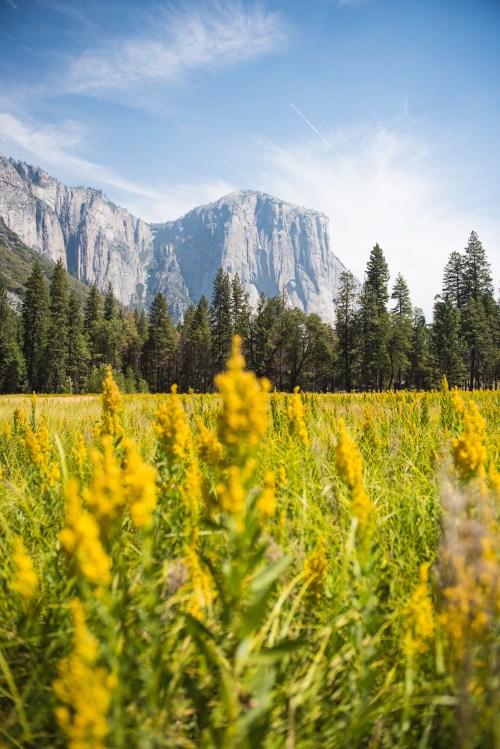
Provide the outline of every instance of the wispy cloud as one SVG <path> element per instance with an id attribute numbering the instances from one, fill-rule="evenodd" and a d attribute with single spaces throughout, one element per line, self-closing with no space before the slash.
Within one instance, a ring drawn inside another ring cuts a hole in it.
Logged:
<path id="1" fill-rule="evenodd" d="M 150 83 L 179 83 L 189 71 L 209 67 L 226 66 L 274 52 L 282 46 L 288 37 L 289 29 L 281 14 L 277 12 L 266 12 L 258 6 L 248 7 L 237 3 L 221 5 L 217 3 L 182 12 L 173 11 L 155 21 L 154 31 L 127 38 L 110 38 L 98 48 L 86 50 L 71 66 L 66 81 L 67 89 L 75 93 L 103 95 L 107 92 L 126 91 Z"/>
<path id="2" fill-rule="evenodd" d="M 40 126 L 33 122 L 27 123 L 9 113 L 0 112 L 0 150 L 8 154 L 16 153 L 19 158 L 26 159 L 50 171 L 59 179 L 70 179 L 72 185 L 81 184 L 111 190 L 114 202 L 119 202 L 132 213 L 146 221 L 159 222 L 177 218 L 195 206 L 215 200 L 236 189 L 231 183 L 219 178 L 204 182 L 162 185 L 147 185 L 128 180 L 110 169 L 78 155 L 78 149 L 85 143 L 85 132 L 77 123 L 69 121 L 60 126 Z"/>
<path id="3" fill-rule="evenodd" d="M 315 137 L 284 145 L 269 141 L 260 141 L 255 148 L 260 154 L 261 175 L 256 178 L 261 188 L 292 202 L 322 211 L 329 216 L 333 250 L 358 277 L 362 278 L 371 248 L 377 242 L 382 246 L 394 278 L 399 271 L 406 277 L 412 291 L 413 303 L 424 308 L 428 316 L 431 312 L 434 295 L 439 292 L 441 273 L 451 250 L 462 250 L 472 229 L 476 229 L 490 257 L 498 257 L 500 229 L 500 220 L 494 221 L 471 201 L 471 195 L 460 193 L 455 185 L 460 183 L 453 171 L 437 165 L 439 153 L 425 140 L 388 126 L 327 133 L 328 147 Z"/>

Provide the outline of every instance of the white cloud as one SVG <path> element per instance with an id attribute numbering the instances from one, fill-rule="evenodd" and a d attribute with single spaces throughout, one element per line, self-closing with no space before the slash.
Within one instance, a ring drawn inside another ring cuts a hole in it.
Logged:
<path id="1" fill-rule="evenodd" d="M 452 250 L 463 250 L 472 229 L 476 230 L 497 273 L 500 266 L 500 220 L 479 209 L 457 190 L 454 174 L 433 166 L 436 155 L 425 141 L 382 127 L 372 130 L 326 133 L 330 148 L 317 138 L 281 145 L 268 141 L 258 143 L 262 173 L 256 178 L 261 188 L 291 202 L 322 211 L 329 217 L 333 251 L 361 280 L 372 247 L 377 241 L 384 251 L 393 279 L 400 271 L 409 283 L 414 306 L 423 306 L 427 316 L 431 315 L 434 295 L 440 291 L 443 268 Z"/>
<path id="2" fill-rule="evenodd" d="M 267 13 L 257 6 L 246 8 L 237 3 L 223 5 L 215 3 L 209 6 L 201 4 L 197 10 L 190 9 L 188 13 L 172 12 L 163 18 L 155 19 L 154 30 L 129 38 L 111 39 L 99 48 L 87 50 L 70 68 L 66 83 L 69 90 L 75 93 L 100 94 L 130 90 L 149 83 L 179 83 L 188 71 L 213 66 L 225 66 L 270 53 L 281 47 L 288 35 L 288 27 L 278 12 Z"/>
<path id="3" fill-rule="evenodd" d="M 49 126 L 40 126 L 35 123 L 27 124 L 10 113 L 0 112 L 0 149 L 6 153 L 17 153 L 18 158 L 28 159 L 48 170 L 53 170 L 53 176 L 59 179 L 67 179 L 72 186 L 83 184 L 111 191 L 114 202 L 118 202 L 134 215 L 151 222 L 161 222 L 179 217 L 195 206 L 213 201 L 235 189 L 233 185 L 221 179 L 198 183 L 173 185 L 146 185 L 128 180 L 106 167 L 81 157 L 76 153 L 85 140 L 85 133 L 77 123 L 70 121 L 59 127 Z"/>

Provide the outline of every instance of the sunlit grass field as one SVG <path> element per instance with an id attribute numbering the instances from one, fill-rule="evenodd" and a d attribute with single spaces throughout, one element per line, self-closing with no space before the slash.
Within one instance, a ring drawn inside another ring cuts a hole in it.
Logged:
<path id="1" fill-rule="evenodd" d="M 121 396 L 109 373 L 101 396 L 0 398 L 0 747 L 69 747 L 73 749 L 181 747 L 274 748 L 327 747 L 500 747 L 500 541 L 498 530 L 500 491 L 500 395 L 496 392 L 442 392 L 326 395 L 273 393 L 247 371 L 236 344 L 226 373 L 217 378 L 217 395 Z"/>

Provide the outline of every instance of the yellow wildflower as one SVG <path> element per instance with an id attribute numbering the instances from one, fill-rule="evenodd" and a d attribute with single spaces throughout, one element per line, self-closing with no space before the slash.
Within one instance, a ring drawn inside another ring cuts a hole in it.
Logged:
<path id="1" fill-rule="evenodd" d="M 430 563 L 423 563 L 420 568 L 420 580 L 412 595 L 410 600 L 405 609 L 405 632 L 403 640 L 404 652 L 409 656 L 419 653 L 425 653 L 429 648 L 435 631 L 435 620 L 433 607 L 428 584 L 428 574 Z"/>
<path id="2" fill-rule="evenodd" d="M 242 472 L 239 466 L 231 466 L 224 471 L 225 482 L 217 484 L 217 494 L 220 506 L 222 510 L 234 515 L 243 512 L 245 505 L 245 498 L 246 494 L 244 484 Z"/>
<path id="3" fill-rule="evenodd" d="M 82 474 L 85 465 L 88 457 L 88 452 L 83 435 L 78 433 L 78 439 L 77 444 L 73 451 L 76 461 L 78 473 Z"/>
<path id="4" fill-rule="evenodd" d="M 47 467 L 49 452 L 49 445 L 47 427 L 43 419 L 37 434 L 35 433 L 28 424 L 25 424 L 25 432 L 22 441 L 28 455 L 30 462 L 42 473 Z"/>
<path id="5" fill-rule="evenodd" d="M 57 697 L 63 704 L 56 708 L 55 714 L 59 726 L 67 736 L 69 749 L 104 749 L 107 745 L 106 739 L 109 732 L 107 717 L 111 705 L 112 693 L 118 684 L 116 678 L 107 668 L 98 665 L 100 653 L 97 640 L 87 627 L 82 603 L 75 598 L 71 603 L 74 624 L 73 643 L 73 650 L 69 656 L 58 663 L 59 677 L 53 684 L 53 689 Z"/>
<path id="6" fill-rule="evenodd" d="M 487 458 L 487 452 L 485 443 L 486 435 L 486 424 L 475 403 L 472 400 L 469 405 L 469 410 L 465 412 L 463 417 L 464 425 L 464 430 L 460 437 L 453 440 L 452 445 L 454 461 L 455 466 L 463 480 L 469 480 L 475 477 L 485 478 L 485 465 Z"/>
<path id="7" fill-rule="evenodd" d="M 354 517 L 356 517 L 362 527 L 368 523 L 374 514 L 375 508 L 364 488 L 362 476 L 362 458 L 355 443 L 350 437 L 345 428 L 344 422 L 341 418 L 339 421 L 339 434 L 336 451 L 336 464 L 338 472 L 347 484 L 351 493 L 351 511 Z"/>
<path id="8" fill-rule="evenodd" d="M 326 556 L 322 539 L 315 550 L 308 556 L 304 562 L 303 570 L 306 577 L 309 582 L 309 594 L 315 598 L 319 599 L 323 593 L 328 566 L 328 562 Z"/>
<path id="9" fill-rule="evenodd" d="M 303 401 L 299 391 L 300 391 L 300 387 L 296 386 L 291 397 L 291 402 L 288 408 L 287 414 L 290 434 L 293 436 L 297 436 L 300 442 L 304 445 L 309 445 L 309 439 L 304 419 Z"/>
<path id="10" fill-rule="evenodd" d="M 192 595 L 189 604 L 189 613 L 198 620 L 202 620 L 204 612 L 209 611 L 212 603 L 216 596 L 216 589 L 211 574 L 202 564 L 196 549 L 197 538 L 196 534 L 192 544 L 187 547 L 186 554 L 185 563 L 187 567 L 192 588 Z"/>
<path id="11" fill-rule="evenodd" d="M 125 459 L 123 473 L 123 484 L 126 497 L 128 501 L 133 524 L 137 529 L 149 525 L 157 502 L 158 491 L 156 482 L 157 476 L 155 469 L 142 460 L 133 441 L 129 439 L 125 439 L 123 444 L 125 452 Z"/>
<path id="12" fill-rule="evenodd" d="M 74 557 L 83 576 L 90 582 L 96 585 L 104 585 L 110 582 L 111 560 L 104 550 L 100 539 L 99 526 L 96 520 L 82 508 L 80 497 L 78 491 L 78 485 L 75 479 L 71 479 L 65 487 L 66 504 L 66 526 L 60 531 L 60 538 L 62 546 L 69 556 Z"/>
<path id="13" fill-rule="evenodd" d="M 97 520 L 102 530 L 107 533 L 116 517 L 122 514 L 126 502 L 122 486 L 122 479 L 120 463 L 114 452 L 113 442 L 111 434 L 104 434 L 102 438 L 102 451 L 94 450 L 92 454 L 92 459 L 94 466 L 94 474 L 92 486 L 83 489 L 83 498 Z"/>
<path id="14" fill-rule="evenodd" d="M 108 435 L 114 439 L 123 436 L 123 429 L 121 424 L 122 402 L 122 398 L 121 393 L 113 377 L 111 366 L 108 366 L 106 376 L 103 385 L 102 400 L 101 435 Z"/>
<path id="15" fill-rule="evenodd" d="M 272 517 L 276 509 L 276 483 L 274 475 L 271 471 L 266 471 L 264 478 L 264 488 L 262 493 L 257 502 L 257 507 L 262 517 Z"/>
<path id="16" fill-rule="evenodd" d="M 157 422 L 153 426 L 158 438 L 161 451 L 166 457 L 175 461 L 183 460 L 187 453 L 187 447 L 190 436 L 190 430 L 186 412 L 182 406 L 177 391 L 177 386 L 173 385 L 166 405 L 160 407 L 157 412 L 156 416 Z"/>
<path id="17" fill-rule="evenodd" d="M 209 465 L 219 465 L 223 462 L 224 452 L 223 446 L 218 439 L 216 435 L 208 429 L 198 416 L 196 423 L 197 424 L 196 449 L 200 459 Z"/>
<path id="18" fill-rule="evenodd" d="M 218 437 L 231 453 L 233 459 L 240 463 L 244 462 L 249 450 L 260 442 L 267 428 L 267 402 L 264 394 L 268 392 L 270 388 L 269 382 L 264 379 L 259 380 L 253 372 L 244 370 L 245 362 L 241 350 L 241 340 L 240 336 L 234 336 L 231 355 L 227 363 L 227 371 L 216 376 L 216 384 L 222 396 L 223 402 L 222 409 L 218 417 Z"/>
<path id="19" fill-rule="evenodd" d="M 202 476 L 198 462 L 194 456 L 192 456 L 187 470 L 185 479 L 180 491 L 184 503 L 192 519 L 195 521 L 197 517 L 202 499 Z"/>
<path id="20" fill-rule="evenodd" d="M 33 562 L 26 550 L 22 539 L 18 536 L 14 543 L 14 552 L 12 557 L 14 566 L 14 588 L 21 598 L 28 600 L 33 598 L 37 594 L 39 586 L 38 578 L 34 568 Z"/>

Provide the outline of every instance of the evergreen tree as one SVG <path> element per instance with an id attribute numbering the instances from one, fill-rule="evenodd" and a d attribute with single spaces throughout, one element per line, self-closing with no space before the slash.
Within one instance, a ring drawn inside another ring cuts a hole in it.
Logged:
<path id="1" fill-rule="evenodd" d="M 152 392 L 164 392 L 168 390 L 170 383 L 172 361 L 176 340 L 176 331 L 172 320 L 168 312 L 168 307 L 164 295 L 160 292 L 155 297 L 152 303 L 149 316 L 148 337 L 144 345 L 143 354 L 143 370 L 145 378 Z"/>
<path id="2" fill-rule="evenodd" d="M 461 386 L 466 376 L 466 372 L 463 360 L 463 345 L 461 337 L 461 319 L 460 312 L 449 296 L 442 298 L 438 296 L 434 304 L 432 338 L 432 350 L 435 372 L 434 381 L 436 386 L 445 374 L 450 387 Z"/>
<path id="3" fill-rule="evenodd" d="M 68 345 L 69 331 L 68 327 L 69 305 L 69 298 L 67 274 L 62 261 L 58 260 L 54 270 L 51 282 L 49 295 L 50 301 L 50 310 L 46 352 L 47 373 L 46 386 L 47 391 L 53 393 L 67 392 L 68 386 Z"/>
<path id="4" fill-rule="evenodd" d="M 448 296 L 456 307 L 461 311 L 463 310 L 465 297 L 464 292 L 464 260 L 462 255 L 458 251 L 453 251 L 450 255 L 444 270 L 442 289 L 442 298 Z"/>
<path id="5" fill-rule="evenodd" d="M 223 370 L 226 362 L 231 350 L 231 345 L 233 333 L 232 314 L 232 300 L 230 279 L 228 273 L 220 268 L 213 283 L 213 292 L 210 310 L 211 333 L 212 343 L 212 358 L 214 370 L 217 373 Z"/>
<path id="6" fill-rule="evenodd" d="M 76 292 L 72 291 L 69 296 L 68 313 L 68 358 L 67 373 L 71 381 L 73 392 L 78 393 L 82 391 L 83 385 L 87 371 L 89 356 L 86 339 L 83 330 L 83 318 L 81 313 L 80 302 Z"/>
<path id="7" fill-rule="evenodd" d="M 336 302 L 336 311 L 335 328 L 337 340 L 339 362 L 341 369 L 343 386 L 348 393 L 352 390 L 352 367 L 357 347 L 356 335 L 357 331 L 357 307 L 358 297 L 356 280 L 350 271 L 343 271 L 339 278 L 339 290 Z"/>
<path id="8" fill-rule="evenodd" d="M 117 300 L 114 293 L 113 288 L 111 283 L 109 283 L 104 300 L 104 319 L 108 321 L 115 319 L 118 315 L 118 305 Z"/>
<path id="9" fill-rule="evenodd" d="M 136 381 L 140 374 L 141 356 L 142 342 L 137 327 L 138 315 L 129 311 L 125 317 L 123 331 L 123 344 L 121 352 L 121 358 L 125 374 L 130 369 Z M 128 376 L 130 381 L 130 372 Z"/>
<path id="10" fill-rule="evenodd" d="M 493 294 L 493 289 L 490 265 L 487 259 L 485 251 L 476 233 L 472 231 L 465 249 L 463 260 L 463 307 L 465 308 L 471 298 L 477 301 L 482 299 L 486 294 L 492 296 Z"/>
<path id="11" fill-rule="evenodd" d="M 380 246 L 376 244 L 373 248 L 368 262 L 362 292 L 360 298 L 360 323 L 362 352 L 361 357 L 362 384 L 365 389 L 373 389 L 382 390 L 384 385 L 384 377 L 388 367 L 388 341 L 390 328 L 389 317 L 386 306 L 389 298 L 388 289 L 389 273 L 388 266 Z"/>
<path id="12" fill-rule="evenodd" d="M 391 387 L 395 378 L 398 389 L 402 387 L 403 380 L 407 381 L 413 333 L 413 314 L 408 285 L 402 275 L 398 274 L 394 283 L 391 298 L 395 303 L 391 310 L 390 324 L 390 334 L 388 350 L 390 362 L 390 380 L 389 387 Z"/>
<path id="13" fill-rule="evenodd" d="M 432 386 L 432 367 L 430 359 L 430 351 L 431 333 L 430 326 L 427 326 L 424 314 L 420 308 L 415 308 L 413 316 L 412 331 L 412 342 L 410 356 L 410 367 L 408 387 L 412 387 L 418 390 L 427 389 Z"/>
<path id="14" fill-rule="evenodd" d="M 190 304 L 184 316 L 180 329 L 179 352 L 179 385 L 181 390 L 185 391 L 189 388 L 196 389 L 195 359 L 196 353 L 196 343 L 194 339 L 194 335 L 196 308 L 194 304 Z"/>
<path id="15" fill-rule="evenodd" d="M 233 331 L 241 337 L 244 343 L 248 337 L 250 309 L 248 301 L 248 297 L 243 288 L 239 274 L 235 274 L 231 282 L 232 320 Z"/>
<path id="16" fill-rule="evenodd" d="M 195 378 L 193 387 L 202 392 L 208 392 L 212 387 L 212 375 L 211 360 L 212 342 L 210 322 L 210 311 L 207 299 L 202 295 L 197 306 L 193 324 L 193 334 L 195 366 L 194 365 Z"/>
<path id="17" fill-rule="evenodd" d="M 25 361 L 18 340 L 18 317 L 10 307 L 8 300 L 6 287 L 0 277 L 0 394 L 24 392 L 26 385 L 26 370 Z"/>
<path id="18" fill-rule="evenodd" d="M 49 323 L 49 296 L 47 283 L 39 263 L 35 262 L 26 283 L 26 291 L 22 309 L 23 345 L 23 352 L 26 364 L 26 370 L 29 390 L 40 392 L 45 382 L 46 366 L 45 356 Z"/>
<path id="19" fill-rule="evenodd" d="M 88 341 L 88 348 L 90 359 L 90 366 L 97 366 L 100 359 L 100 353 L 101 323 L 103 319 L 103 304 L 101 296 L 95 284 L 90 289 L 86 302 L 84 312 L 84 331 Z"/>

